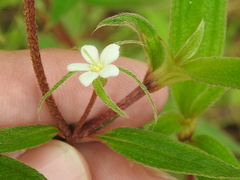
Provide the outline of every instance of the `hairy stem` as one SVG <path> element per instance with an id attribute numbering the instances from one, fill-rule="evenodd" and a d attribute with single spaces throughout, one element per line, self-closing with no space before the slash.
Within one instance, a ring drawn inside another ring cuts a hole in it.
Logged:
<path id="1" fill-rule="evenodd" d="M 79 135 L 82 129 L 82 127 L 88 116 L 94 104 L 97 97 L 97 95 L 95 91 L 93 91 L 91 98 L 84 112 L 84 113 L 79 121 L 76 126 L 74 130 L 72 138 L 74 142 L 75 140 L 76 138 L 77 140 L 78 133 Z"/>
<path id="2" fill-rule="evenodd" d="M 49 91 L 49 85 L 48 85 L 41 59 L 41 57 L 39 49 L 37 31 L 36 16 L 35 1 L 33 0 L 24 0 L 24 16 L 26 25 L 27 35 L 28 44 L 30 52 L 32 62 L 35 73 L 38 83 L 39 86 L 43 95 Z M 68 139 L 71 135 L 71 131 L 69 127 L 63 118 L 52 96 L 49 96 L 46 100 L 47 105 L 52 115 L 56 122 L 56 124 L 63 136 Z"/>

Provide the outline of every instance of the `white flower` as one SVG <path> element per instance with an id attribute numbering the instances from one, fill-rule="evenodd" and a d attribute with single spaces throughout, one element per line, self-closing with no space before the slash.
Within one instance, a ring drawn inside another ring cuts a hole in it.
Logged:
<path id="1" fill-rule="evenodd" d="M 84 45 L 81 49 L 81 53 L 83 57 L 89 64 L 85 63 L 76 63 L 70 64 L 66 67 L 69 71 L 73 71 L 86 72 L 79 76 L 79 78 L 80 82 L 85 86 L 89 86 L 93 81 L 94 80 L 99 77 L 99 76 L 103 78 L 107 78 L 111 76 L 116 76 L 119 74 L 119 70 L 116 65 L 110 64 L 119 58 L 119 48 L 121 47 L 115 44 L 111 44 L 106 47 L 105 48 L 100 55 L 99 59 L 99 54 L 97 49 L 95 46 L 89 45 Z"/>

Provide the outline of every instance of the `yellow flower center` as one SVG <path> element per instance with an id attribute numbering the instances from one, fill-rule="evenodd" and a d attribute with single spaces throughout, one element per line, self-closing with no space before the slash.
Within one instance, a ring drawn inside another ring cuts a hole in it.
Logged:
<path id="1" fill-rule="evenodd" d="M 98 72 L 102 70 L 103 68 L 103 67 L 102 63 L 98 62 L 94 62 L 94 63 L 90 65 L 90 67 L 91 71 L 96 72 Z"/>

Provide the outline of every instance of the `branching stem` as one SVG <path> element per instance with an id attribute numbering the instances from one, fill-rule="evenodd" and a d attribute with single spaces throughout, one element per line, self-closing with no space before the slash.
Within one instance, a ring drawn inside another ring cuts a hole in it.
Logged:
<path id="1" fill-rule="evenodd" d="M 79 135 L 78 138 L 78 140 L 88 136 L 98 128 L 102 126 L 102 125 L 106 123 L 117 115 L 117 113 L 111 109 L 109 109 L 109 110 L 101 115 L 94 118 L 89 121 L 85 124 L 83 125 L 82 130 Z M 117 105 L 120 109 L 124 110 L 138 100 L 145 95 L 144 91 L 138 85 L 138 87 L 134 89 L 131 93 L 121 100 Z"/>
<path id="2" fill-rule="evenodd" d="M 81 133 L 80 131 L 76 140 L 78 141 L 83 138 L 86 137 L 87 137 L 97 129 L 109 121 L 111 121 L 117 114 L 117 113 L 110 109 L 109 110 L 101 115 L 94 118 L 90 120 L 85 124 L 83 126 L 81 130 Z M 145 95 L 145 93 L 140 86 L 138 86 L 124 98 L 119 102 L 118 101 L 117 105 L 120 109 L 124 110 L 130 106 Z M 147 78 L 149 74 L 147 73 L 144 79 L 143 84 L 147 87 L 150 92 L 152 92 L 156 91 L 156 89 L 153 85 L 152 87 L 151 79 Z"/>

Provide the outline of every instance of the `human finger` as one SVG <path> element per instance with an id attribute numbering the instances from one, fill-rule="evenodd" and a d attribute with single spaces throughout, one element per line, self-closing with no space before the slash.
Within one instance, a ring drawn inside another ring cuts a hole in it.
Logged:
<path id="1" fill-rule="evenodd" d="M 87 164 L 84 158 L 76 149 L 69 145 L 63 142 L 55 140 L 52 140 L 38 147 L 28 150 L 17 159 L 32 167 L 42 174 L 49 180 L 81 180 L 90 180 L 91 178 L 90 172 Z"/>

